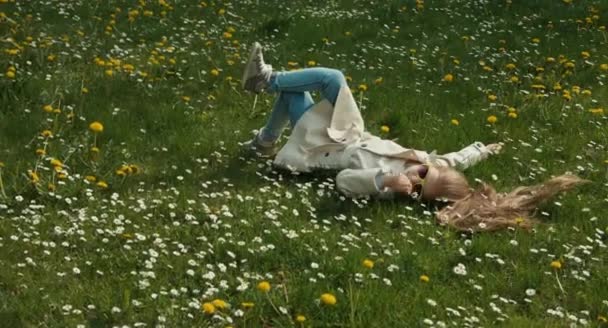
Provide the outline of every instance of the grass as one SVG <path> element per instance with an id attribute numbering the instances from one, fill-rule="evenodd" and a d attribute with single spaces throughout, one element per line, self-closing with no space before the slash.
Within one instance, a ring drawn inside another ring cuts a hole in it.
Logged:
<path id="1" fill-rule="evenodd" d="M 606 22 L 607 3 L 599 0 L 549 1 L 409 1 L 205 1 L 8 1 L 0 1 L 0 109 L 0 320 L 12 327 L 116 326 L 351 327 L 482 326 L 532 327 L 605 326 L 608 310 L 606 242 L 608 230 L 607 214 L 606 117 L 608 60 Z M 475 141 L 505 143 L 504 152 L 466 171 L 470 180 L 488 181 L 503 191 L 568 171 L 594 181 L 543 206 L 536 215 L 544 222 L 532 232 L 513 230 L 490 234 L 464 235 L 433 223 L 434 206 L 410 201 L 350 200 L 335 192 L 334 172 L 294 175 L 271 166 L 271 162 L 244 157 L 237 144 L 251 137 L 250 131 L 263 125 L 274 96 L 261 94 L 254 110 L 251 96 L 241 90 L 239 80 L 248 45 L 255 40 L 265 45 L 267 60 L 277 69 L 323 66 L 339 68 L 348 76 L 369 130 L 413 148 L 441 152 L 454 151 Z M 204 313 L 201 305 L 220 299 L 230 305 L 222 309 L 217 300 L 214 314 Z M 334 306 L 319 304 L 322 293 L 332 293 L 338 301 Z M 103 133 L 89 130 L 90 122 L 103 123 Z M 263 280 L 271 284 L 268 294 L 255 287 Z M 466 268 L 466 275 L 455 274 L 458 266 Z M 562 264 L 560 270 L 550 267 L 554 260 Z M 371 259 L 373 269 L 361 264 Z"/>

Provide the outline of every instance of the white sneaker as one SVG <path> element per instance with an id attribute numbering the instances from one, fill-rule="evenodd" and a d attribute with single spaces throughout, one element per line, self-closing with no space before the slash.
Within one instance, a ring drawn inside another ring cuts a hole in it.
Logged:
<path id="1" fill-rule="evenodd" d="M 272 157 L 277 154 L 279 146 L 277 142 L 265 142 L 260 139 L 261 130 L 252 139 L 241 144 L 244 150 L 250 153 L 259 157 Z"/>
<path id="2" fill-rule="evenodd" d="M 261 45 L 257 42 L 253 43 L 241 82 L 244 89 L 255 93 L 259 93 L 268 87 L 269 82 L 272 72 L 272 66 L 265 63 L 263 57 Z"/>

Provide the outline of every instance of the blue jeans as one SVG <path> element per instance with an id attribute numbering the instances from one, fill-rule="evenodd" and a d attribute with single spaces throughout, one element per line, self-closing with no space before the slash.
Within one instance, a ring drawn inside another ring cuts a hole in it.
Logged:
<path id="1" fill-rule="evenodd" d="M 283 130 L 289 121 L 292 128 L 307 110 L 313 107 L 314 102 L 310 94 L 313 91 L 319 91 L 322 97 L 328 100 L 334 106 L 339 93 L 339 91 L 342 87 L 347 85 L 345 78 L 341 71 L 335 69 L 323 68 L 308 68 L 295 71 L 283 72 L 278 72 L 272 76 L 266 91 L 273 93 L 278 93 L 278 95 L 269 118 L 260 135 L 261 139 L 266 142 L 274 142 L 280 137 Z"/>

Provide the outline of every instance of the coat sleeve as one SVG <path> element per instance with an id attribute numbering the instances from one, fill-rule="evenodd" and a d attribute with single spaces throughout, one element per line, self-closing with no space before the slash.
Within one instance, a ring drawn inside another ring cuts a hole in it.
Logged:
<path id="1" fill-rule="evenodd" d="M 381 179 L 384 174 L 383 170 L 379 168 L 372 168 L 368 169 L 345 169 L 339 172 L 336 178 L 336 183 L 339 191 L 345 195 L 353 198 L 369 196 L 374 196 L 382 198 L 391 198 L 395 193 L 388 188 L 384 188 L 381 184 Z"/>
<path id="2" fill-rule="evenodd" d="M 459 170 L 464 170 L 470 167 L 487 158 L 490 152 L 484 144 L 480 142 L 476 142 L 459 151 L 437 156 L 433 159 L 436 165 L 447 166 L 453 167 Z"/>

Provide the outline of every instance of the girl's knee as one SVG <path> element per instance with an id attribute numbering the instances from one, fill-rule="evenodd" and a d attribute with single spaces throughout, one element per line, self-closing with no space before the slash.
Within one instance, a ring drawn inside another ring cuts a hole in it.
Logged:
<path id="1" fill-rule="evenodd" d="M 336 84 L 340 86 L 345 86 L 346 84 L 346 80 L 343 74 L 340 70 L 334 69 L 328 69 L 326 78 L 328 83 L 331 83 Z"/>

